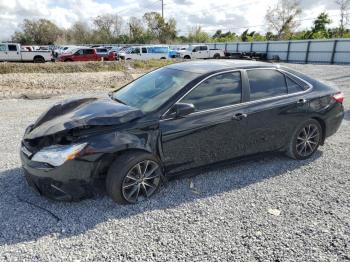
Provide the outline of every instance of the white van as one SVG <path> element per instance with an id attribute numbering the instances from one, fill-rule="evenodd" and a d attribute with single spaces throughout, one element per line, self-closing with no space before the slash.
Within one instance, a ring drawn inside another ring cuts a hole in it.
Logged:
<path id="1" fill-rule="evenodd" d="M 161 59 L 168 59 L 169 57 L 169 46 L 157 45 L 153 45 L 155 46 L 134 46 L 127 49 L 124 52 L 120 52 L 118 55 L 120 59 L 125 60 L 140 60 Z"/>

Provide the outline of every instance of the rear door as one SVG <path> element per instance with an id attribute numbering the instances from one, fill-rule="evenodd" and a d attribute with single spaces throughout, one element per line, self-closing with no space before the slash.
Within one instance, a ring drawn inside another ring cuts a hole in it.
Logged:
<path id="1" fill-rule="evenodd" d="M 21 61 L 21 59 L 20 50 L 18 50 L 18 46 L 15 44 L 8 44 L 7 59 L 9 61 Z"/>
<path id="2" fill-rule="evenodd" d="M 247 115 L 247 128 L 246 135 L 249 145 L 247 149 L 248 153 L 251 154 L 267 151 L 272 151 L 284 148 L 289 141 L 291 136 L 297 125 L 308 117 L 308 102 L 302 99 L 305 90 L 299 85 L 280 71 L 273 69 L 254 69 L 245 71 L 247 76 L 250 89 L 250 98 L 249 106 L 246 111 Z"/>
<path id="3" fill-rule="evenodd" d="M 195 112 L 184 117 L 180 118 L 173 118 L 171 110 L 160 123 L 160 127 L 162 134 L 163 161 L 166 167 L 167 173 L 175 173 L 180 171 L 230 159 L 245 154 L 245 141 L 246 119 L 238 116 L 244 114 L 244 110 L 241 106 L 242 96 L 242 83 L 240 71 L 234 71 L 215 75 L 205 80 L 182 98 L 179 102 L 192 104 L 197 108 Z"/>
<path id="4" fill-rule="evenodd" d="M 200 58 L 209 58 L 210 56 L 208 46 L 201 46 L 200 49 Z"/>

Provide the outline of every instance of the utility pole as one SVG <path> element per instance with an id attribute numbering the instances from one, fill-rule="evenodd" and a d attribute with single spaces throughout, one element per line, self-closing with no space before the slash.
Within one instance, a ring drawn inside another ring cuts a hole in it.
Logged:
<path id="1" fill-rule="evenodd" d="M 161 0 L 162 8 L 162 17 L 164 20 L 164 0 Z"/>

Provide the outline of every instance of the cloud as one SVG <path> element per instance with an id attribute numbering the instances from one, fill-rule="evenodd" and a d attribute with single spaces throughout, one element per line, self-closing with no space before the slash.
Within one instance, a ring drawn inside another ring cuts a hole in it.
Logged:
<path id="1" fill-rule="evenodd" d="M 74 23 L 78 21 L 86 22 L 92 25 L 92 18 L 105 13 L 116 13 L 124 17 L 124 22 L 128 20 L 130 16 L 142 17 L 143 13 L 152 11 L 161 12 L 161 2 L 158 0 L 124 0 L 120 1 L 108 0 L 6 0 L 0 0 L 0 41 L 10 39 L 11 35 L 17 30 L 24 19 L 36 19 L 43 18 L 50 19 L 62 28 L 68 28 Z M 191 0 L 165 0 L 164 14 L 166 18 L 175 18 L 177 23 L 180 34 L 186 34 L 189 28 L 197 25 L 201 26 L 210 33 L 214 33 L 218 29 L 225 31 L 231 30 L 239 33 L 243 31 L 247 28 L 251 30 L 264 32 L 266 29 L 264 18 L 266 11 L 268 7 L 275 4 L 278 0 L 270 0 L 268 3 L 264 0 L 247 0 L 238 2 L 230 0 L 222 0 L 218 1 L 206 0 L 197 1 Z M 304 11 L 303 18 L 312 18 L 322 11 L 328 11 L 332 16 L 333 21 L 337 22 L 339 19 L 336 11 L 337 7 L 334 1 L 322 0 L 301 0 L 300 2 Z M 302 23 L 302 27 L 310 26 L 313 21 L 309 20 Z"/>

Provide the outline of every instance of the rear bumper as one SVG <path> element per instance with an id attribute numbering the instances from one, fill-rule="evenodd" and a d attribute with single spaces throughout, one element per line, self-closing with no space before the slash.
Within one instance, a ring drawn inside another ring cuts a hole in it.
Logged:
<path id="1" fill-rule="evenodd" d="M 94 169 L 94 162 L 81 161 L 77 160 L 68 161 L 59 167 L 50 167 L 45 164 L 32 161 L 21 150 L 20 155 L 24 172 L 25 178 L 28 184 L 34 191 L 51 199 L 65 201 L 76 201 L 85 198 L 92 197 L 94 189 L 92 174 Z"/>
<path id="2" fill-rule="evenodd" d="M 343 119 L 344 117 L 344 108 L 342 104 L 341 103 L 337 103 L 330 112 L 325 120 L 326 131 L 325 136 L 326 137 L 328 137 L 336 133 L 340 127 Z"/>

